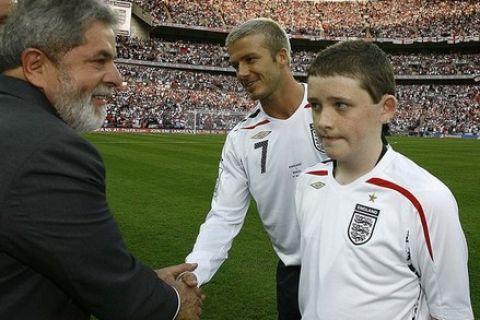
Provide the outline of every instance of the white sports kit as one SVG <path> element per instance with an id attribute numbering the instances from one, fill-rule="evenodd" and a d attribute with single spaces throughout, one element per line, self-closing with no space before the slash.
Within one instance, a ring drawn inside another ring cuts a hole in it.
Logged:
<path id="1" fill-rule="evenodd" d="M 299 176 L 295 199 L 301 234 L 301 253 L 302 265 L 299 294 L 300 309 L 304 320 L 360 320 L 364 319 L 413 320 L 430 319 L 429 314 L 438 319 L 474 319 L 470 302 L 467 264 L 468 254 L 465 238 L 459 221 L 457 204 L 451 192 L 443 183 L 407 158 L 390 148 L 373 170 L 348 185 L 340 185 L 332 175 L 333 162 L 320 163 L 306 170 Z"/>
<path id="2" fill-rule="evenodd" d="M 255 199 L 260 217 L 271 240 L 274 250 L 285 265 L 300 265 L 300 237 L 293 204 L 295 181 L 302 170 L 326 159 L 326 155 L 321 151 L 312 123 L 311 109 L 306 101 L 307 89 L 305 84 L 305 91 L 302 103 L 290 118 L 283 120 L 270 117 L 263 110 L 259 103 L 255 109 L 245 120 L 241 122 L 228 134 L 223 149 L 216 186 L 212 200 L 211 209 L 202 225 L 192 252 L 187 257 L 185 261 L 199 263 L 195 273 L 200 284 L 208 282 L 226 259 L 233 240 L 242 227 L 250 202 L 250 195 Z"/>

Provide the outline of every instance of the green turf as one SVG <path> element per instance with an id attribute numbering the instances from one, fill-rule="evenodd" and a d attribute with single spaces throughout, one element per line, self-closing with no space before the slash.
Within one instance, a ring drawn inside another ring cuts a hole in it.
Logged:
<path id="1" fill-rule="evenodd" d="M 130 249 L 136 257 L 155 268 L 181 263 L 190 251 L 202 222 L 209 208 L 221 150 L 225 135 L 176 135 L 90 134 L 85 136 L 96 145 L 105 160 L 107 171 L 107 186 L 109 203 Z M 251 206 L 244 227 L 234 243 L 230 257 L 210 283 L 203 288 L 208 297 L 204 304 L 203 319 L 214 320 L 243 319 L 275 320 L 275 277 L 276 258 L 257 215 L 255 206 Z M 391 137 L 390 141 L 395 149 L 405 154 L 445 182 L 457 198 L 464 230 L 468 241 L 471 296 L 475 314 L 480 314 L 480 218 L 477 213 L 480 203 L 480 141 L 456 139 L 439 139 Z"/>

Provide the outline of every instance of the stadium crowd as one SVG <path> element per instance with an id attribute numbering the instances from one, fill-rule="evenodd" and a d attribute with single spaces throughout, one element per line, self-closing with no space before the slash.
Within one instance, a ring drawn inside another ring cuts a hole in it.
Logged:
<path id="1" fill-rule="evenodd" d="M 182 64 L 222 67 L 226 68 L 230 66 L 225 48 L 219 44 L 197 43 L 184 40 L 179 40 L 174 42 L 158 39 L 141 40 L 137 38 L 117 37 L 117 50 L 119 58 Z M 480 54 L 464 54 L 456 52 L 445 54 L 427 53 L 409 53 L 389 55 L 396 75 L 431 75 L 480 74 Z M 305 72 L 307 67 L 313 60 L 317 53 L 312 51 L 294 51 L 292 55 L 292 70 L 296 72 Z"/>
<path id="2" fill-rule="evenodd" d="M 108 128 L 141 128 L 227 130 L 231 128 L 248 113 L 255 104 L 244 93 L 234 76 L 160 68 L 147 67 L 119 64 L 119 68 L 127 84 L 123 89 L 118 91 L 108 106 L 108 114 L 104 126 Z M 390 131 L 395 134 L 472 133 L 480 133 L 480 87 L 469 85 L 456 86 L 452 85 L 398 85 L 397 93 L 400 103 L 398 112 L 391 124 Z"/>
<path id="3" fill-rule="evenodd" d="M 391 132 L 395 134 L 408 134 L 431 135 L 435 133 L 455 134 L 460 133 L 472 133 L 476 134 L 480 133 L 480 86 L 458 85 L 402 85 L 397 87 L 397 96 L 400 103 L 397 113 L 390 125 Z"/>
<path id="4" fill-rule="evenodd" d="M 238 121 L 242 119 L 253 104 L 242 91 L 241 87 L 233 76 L 215 75 L 204 73 L 146 67 L 119 65 L 120 70 L 127 84 L 123 89 L 117 91 L 107 109 L 107 116 L 104 127 L 109 128 L 127 128 L 198 129 L 210 130 L 231 129 Z"/>
<path id="5" fill-rule="evenodd" d="M 181 39 L 174 41 L 158 38 L 143 40 L 133 37 L 117 37 L 117 50 L 121 71 L 127 84 L 123 89 L 118 91 L 109 105 L 105 128 L 139 128 L 229 130 L 255 105 L 245 94 L 233 75 L 227 53 L 222 44 L 193 42 Z M 291 35 L 330 37 L 417 38 L 422 37 L 480 37 L 480 1 L 406 0 L 321 2 L 285 0 L 264 1 L 260 0 L 132 0 L 153 16 L 157 25 L 166 23 L 205 27 L 225 31 L 241 22 L 254 17 L 267 16 L 279 21 Z M 480 87 L 476 85 L 398 85 L 398 95 L 400 104 L 398 113 L 390 126 L 390 131 L 395 134 L 476 133 L 480 132 Z M 480 75 L 480 54 L 457 51 L 446 53 L 419 52 L 389 54 L 396 75 L 423 76 Z M 294 49 L 292 56 L 292 70 L 298 75 L 303 75 L 318 52 Z M 146 62 L 164 64 L 160 67 L 145 66 Z M 137 60 L 144 66 L 122 63 Z M 225 72 L 213 74 L 211 70 L 221 68 Z"/>
<path id="6" fill-rule="evenodd" d="M 283 0 L 279 1 L 247 0 L 132 0 L 146 12 L 150 13 L 155 20 L 155 24 L 169 23 L 193 26 L 200 26 L 218 29 L 227 30 L 239 23 L 258 16 L 267 16 L 279 21 L 292 34 L 325 37 L 373 37 L 377 38 L 448 37 L 480 36 L 480 5 L 480 1 L 414 0 L 398 1 L 394 0 L 376 1 L 333 1 L 326 2 Z"/>

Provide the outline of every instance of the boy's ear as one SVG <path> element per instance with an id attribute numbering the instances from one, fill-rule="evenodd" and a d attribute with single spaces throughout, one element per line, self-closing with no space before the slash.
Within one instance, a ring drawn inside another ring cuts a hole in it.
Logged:
<path id="1" fill-rule="evenodd" d="M 384 124 L 388 123 L 393 117 L 396 111 L 397 107 L 397 99 L 392 95 L 386 95 L 382 98 L 383 102 L 381 108 L 381 122 Z"/>
<path id="2" fill-rule="evenodd" d="M 34 48 L 27 48 L 21 55 L 23 73 L 26 80 L 33 85 L 37 87 L 42 89 L 46 89 L 48 82 L 48 77 L 50 74 L 51 69 L 53 65 L 49 58 L 41 50 Z"/>

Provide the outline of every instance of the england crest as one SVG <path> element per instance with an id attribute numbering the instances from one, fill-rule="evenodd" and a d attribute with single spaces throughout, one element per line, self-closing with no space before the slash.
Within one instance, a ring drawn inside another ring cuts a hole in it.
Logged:
<path id="1" fill-rule="evenodd" d="M 323 147 L 323 145 L 313 125 L 313 123 L 310 123 L 310 129 L 313 143 L 316 149 L 323 153 L 325 153 L 325 151 Z"/>
<path id="2" fill-rule="evenodd" d="M 374 230 L 380 211 L 380 210 L 363 205 L 357 204 L 353 213 L 348 229 L 348 236 L 351 241 L 354 245 L 362 245 L 368 242 L 371 238 L 373 234 Z"/>

